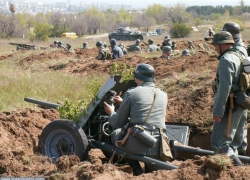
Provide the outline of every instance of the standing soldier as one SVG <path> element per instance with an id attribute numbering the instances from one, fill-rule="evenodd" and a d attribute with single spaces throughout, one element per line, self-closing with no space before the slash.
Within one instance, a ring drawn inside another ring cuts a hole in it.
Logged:
<path id="1" fill-rule="evenodd" d="M 237 23 L 233 22 L 229 22 L 224 24 L 223 29 L 224 31 L 228 31 L 232 35 L 235 42 L 236 43 L 232 46 L 235 48 L 239 50 L 247 59 L 248 55 L 245 44 L 243 42 L 241 36 L 242 38 L 240 31 L 240 27 Z M 244 139 L 242 143 L 238 148 L 238 151 L 239 155 L 246 155 L 247 143 L 247 121 L 245 121 L 244 134 Z"/>
<path id="2" fill-rule="evenodd" d="M 88 49 L 88 44 L 89 43 L 85 42 L 83 44 L 83 49 Z"/>
<path id="3" fill-rule="evenodd" d="M 104 48 L 103 43 L 101 41 L 97 41 L 96 44 L 97 49 L 98 47 L 99 52 L 96 58 L 96 59 L 101 60 L 110 60 L 111 58 L 111 54 L 107 52 L 106 48 Z"/>
<path id="4" fill-rule="evenodd" d="M 149 39 L 148 42 L 148 46 L 146 52 L 151 52 L 160 51 L 161 50 L 160 47 L 156 46 L 158 45 L 152 44 L 155 42 L 151 39 Z"/>
<path id="5" fill-rule="evenodd" d="M 169 46 L 164 46 L 162 49 L 162 53 L 163 53 L 161 57 L 162 58 L 166 59 L 170 59 L 173 55 L 172 54 L 172 48 Z"/>
<path id="6" fill-rule="evenodd" d="M 165 36 L 164 41 L 163 43 L 162 41 L 162 44 L 160 48 L 162 50 L 164 46 L 170 46 L 171 48 L 172 44 L 170 40 L 170 36 Z"/>
<path id="7" fill-rule="evenodd" d="M 225 153 L 233 160 L 235 165 L 241 166 L 243 164 L 238 157 L 237 149 L 241 144 L 245 135 L 243 135 L 245 122 L 247 118 L 247 110 L 240 105 L 234 103 L 233 97 L 233 93 L 241 90 L 239 84 L 241 72 L 241 60 L 243 57 L 241 53 L 237 49 L 233 48 L 234 41 L 232 36 L 229 32 L 225 31 L 220 32 L 215 34 L 213 38 L 212 44 L 214 45 L 216 51 L 219 55 L 219 62 L 217 70 L 217 83 L 213 83 L 218 85 L 213 87 L 213 89 L 216 89 L 214 102 L 213 109 L 213 117 L 214 121 L 211 140 L 211 144 L 213 149 L 216 153 Z M 226 130 L 228 126 L 230 129 Z"/>
<path id="8" fill-rule="evenodd" d="M 135 44 L 130 45 L 129 52 L 137 51 L 142 52 L 140 45 L 140 41 L 141 43 L 140 39 L 137 39 L 135 43 Z"/>

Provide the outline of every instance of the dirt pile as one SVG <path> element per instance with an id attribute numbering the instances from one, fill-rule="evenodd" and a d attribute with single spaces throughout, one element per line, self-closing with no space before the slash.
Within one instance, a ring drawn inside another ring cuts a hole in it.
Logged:
<path id="1" fill-rule="evenodd" d="M 78 157 L 74 156 L 63 156 L 58 159 L 56 164 L 52 164 L 51 160 L 46 157 L 41 156 L 38 147 L 38 139 L 43 128 L 52 121 L 59 118 L 59 113 L 53 109 L 42 109 L 36 110 L 24 109 L 14 112 L 4 112 L 0 113 L 0 176 L 3 177 L 19 176 L 28 177 L 45 177 L 48 179 L 98 179 L 102 180 L 119 179 L 192 179 L 250 179 L 250 169 L 248 166 L 242 167 L 234 167 L 230 164 L 221 169 L 209 166 L 209 157 L 204 157 L 196 156 L 191 159 L 184 161 L 175 161 L 171 163 L 179 166 L 179 169 L 169 171 L 164 170 L 142 175 L 138 177 L 133 177 L 132 172 L 127 164 L 113 165 L 107 164 L 107 160 L 100 150 L 94 148 L 90 151 L 88 161 L 80 162 Z M 206 149 L 210 149 L 210 132 L 212 123 L 211 112 L 213 97 L 211 86 L 211 82 L 215 74 L 218 61 L 214 52 L 212 51 L 213 47 L 205 42 L 201 41 L 195 41 L 196 53 L 191 56 L 177 56 L 168 60 L 159 58 L 158 56 L 148 58 L 142 57 L 138 54 L 124 57 L 118 60 L 104 61 L 94 60 L 98 52 L 97 49 L 82 50 L 78 49 L 75 54 L 60 50 L 51 50 L 34 53 L 20 61 L 17 65 L 27 67 L 33 63 L 45 61 L 51 59 L 74 58 L 79 60 L 71 61 L 61 68 L 57 65 L 49 66 L 42 71 L 61 71 L 67 73 L 76 73 L 82 76 L 92 73 L 109 74 L 111 67 L 114 62 L 121 63 L 125 63 L 134 68 L 138 63 L 148 63 L 155 67 L 156 73 L 157 85 L 161 84 L 161 88 L 167 90 L 169 98 L 166 121 L 173 123 L 187 123 L 192 127 L 189 145 Z M 180 41 L 177 45 L 177 49 L 184 49 L 188 47 L 188 41 Z M 13 55 L 9 55 L 0 56 L 0 61 Z"/>

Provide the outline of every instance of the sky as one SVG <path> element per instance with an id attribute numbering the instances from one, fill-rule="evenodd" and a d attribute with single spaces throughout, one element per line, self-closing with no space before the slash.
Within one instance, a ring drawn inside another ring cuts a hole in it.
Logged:
<path id="1" fill-rule="evenodd" d="M 213 6 L 220 5 L 230 5 L 235 6 L 240 4 L 240 0 L 90 0 L 70 0 L 73 5 L 81 2 L 91 3 L 92 2 L 94 3 L 99 2 L 103 2 L 111 4 L 118 4 L 131 5 L 136 8 L 144 8 L 155 3 L 165 5 L 171 6 L 176 4 L 179 3 L 184 4 L 187 6 L 192 6 L 197 5 L 201 6 L 206 5 L 215 5 Z M 52 0 L 54 1 L 48 0 L 24 0 L 27 2 L 42 2 L 46 3 L 63 2 L 68 2 L 69 0 Z M 244 0 L 245 5 L 246 5 L 250 6 L 250 0 Z"/>

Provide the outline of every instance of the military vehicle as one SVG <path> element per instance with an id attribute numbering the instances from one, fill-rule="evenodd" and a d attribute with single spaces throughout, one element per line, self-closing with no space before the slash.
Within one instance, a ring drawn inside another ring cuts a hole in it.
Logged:
<path id="1" fill-rule="evenodd" d="M 111 76 L 103 86 L 88 108 L 80 118 L 78 122 L 73 122 L 72 120 L 62 119 L 54 120 L 45 127 L 39 137 L 39 141 L 38 145 L 42 155 L 44 155 L 52 159 L 53 163 L 56 163 L 56 159 L 64 155 L 76 155 L 82 160 L 86 160 L 88 156 L 88 153 L 91 148 L 96 148 L 101 150 L 108 159 L 115 153 L 116 155 L 114 161 L 125 157 L 143 162 L 156 164 L 163 169 L 167 169 L 170 170 L 178 168 L 178 166 L 142 155 L 136 155 L 125 152 L 118 148 L 114 152 L 114 146 L 111 142 L 111 133 L 113 132 L 114 128 L 110 126 L 108 120 L 109 116 L 105 112 L 103 106 L 103 102 L 111 103 L 115 94 L 121 94 L 121 98 L 129 88 L 137 86 L 133 80 L 120 81 L 122 76 Z M 205 150 L 188 146 L 189 134 L 189 127 L 186 125 L 166 124 L 166 132 L 168 137 L 172 142 L 173 147 L 177 150 L 177 157 L 182 158 L 182 154 L 188 153 L 192 155 L 212 155 L 215 153 L 209 150 Z M 27 102 L 34 103 L 44 107 L 55 108 L 55 109 L 61 105 L 57 104 L 38 100 L 31 98 L 23 98 Z M 250 163 L 250 157 L 244 156 L 238 156 L 241 160 Z"/>
<path id="2" fill-rule="evenodd" d="M 143 36 L 141 32 L 142 31 L 132 31 L 127 27 L 122 27 L 118 28 L 117 32 L 113 32 L 109 33 L 108 38 L 109 36 L 109 40 L 111 40 L 113 38 L 117 39 L 115 40 L 131 41 L 138 39 L 143 40 Z"/>

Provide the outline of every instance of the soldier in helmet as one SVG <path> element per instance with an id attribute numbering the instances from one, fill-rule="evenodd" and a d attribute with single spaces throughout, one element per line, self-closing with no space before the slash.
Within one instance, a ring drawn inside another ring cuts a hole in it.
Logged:
<path id="1" fill-rule="evenodd" d="M 96 59 L 101 60 L 110 60 L 111 59 L 111 55 L 108 51 L 107 53 L 107 49 L 104 47 L 102 42 L 101 41 L 97 41 L 96 44 L 97 49 L 98 47 L 99 52 L 96 58 Z"/>
<path id="2" fill-rule="evenodd" d="M 205 39 L 204 37 L 205 41 L 209 41 L 209 40 L 213 39 L 213 37 L 215 33 L 212 29 L 210 26 L 209 29 L 206 31 L 205 35 Z"/>
<path id="3" fill-rule="evenodd" d="M 105 43 L 107 42 L 102 41 L 103 46 L 106 50 L 107 52 L 111 52 L 110 51 L 107 44 Z"/>
<path id="4" fill-rule="evenodd" d="M 160 47 L 159 47 L 154 44 L 153 45 L 154 41 L 151 39 L 149 39 L 148 42 L 148 46 L 146 52 L 151 52 L 160 51 L 161 50 Z"/>
<path id="5" fill-rule="evenodd" d="M 83 49 L 88 49 L 88 44 L 89 43 L 85 42 L 83 44 Z"/>
<path id="6" fill-rule="evenodd" d="M 165 36 L 164 41 L 161 46 L 160 49 L 162 50 L 164 46 L 170 46 L 171 48 L 172 44 L 170 40 L 170 36 L 166 35 L 168 36 Z"/>
<path id="7" fill-rule="evenodd" d="M 193 50 L 195 50 L 196 49 L 194 45 L 193 46 L 193 41 L 188 41 L 188 49 Z"/>
<path id="8" fill-rule="evenodd" d="M 129 50 L 129 52 L 134 52 L 135 51 L 142 52 L 140 45 L 140 41 L 141 43 L 140 39 L 137 39 L 135 43 L 135 44 L 130 45 Z"/>
<path id="9" fill-rule="evenodd" d="M 233 102 L 233 93 L 241 90 L 239 84 L 241 72 L 241 61 L 242 55 L 237 49 L 233 48 L 234 42 L 232 35 L 226 31 L 221 31 L 214 35 L 212 43 L 215 47 L 215 51 L 219 54 L 219 62 L 217 70 L 217 75 L 216 82 L 218 83 L 213 83 L 213 89 L 215 89 L 215 98 L 213 108 L 213 118 L 214 122 L 213 127 L 211 141 L 212 148 L 214 149 L 215 153 L 225 153 L 233 160 L 235 165 L 240 166 L 243 164 L 238 157 L 237 149 L 242 142 L 244 136 L 243 134 L 245 122 L 247 119 L 247 110 L 240 105 L 234 103 L 234 108 L 229 104 Z M 233 108 L 233 112 L 231 118 L 231 124 L 230 130 L 229 137 L 226 136 L 226 132 L 228 120 L 228 114 Z"/>
<path id="10" fill-rule="evenodd" d="M 190 56 L 190 51 L 188 49 L 184 49 L 182 52 L 182 56 Z"/>
<path id="11" fill-rule="evenodd" d="M 124 54 L 128 54 L 128 52 L 123 43 L 121 43 L 117 46 L 120 47 L 122 49 L 123 53 Z"/>
<path id="12" fill-rule="evenodd" d="M 172 48 L 169 46 L 164 46 L 162 49 L 162 53 L 163 53 L 161 57 L 162 58 L 169 59 L 173 56 L 172 53 Z"/>
<path id="13" fill-rule="evenodd" d="M 123 56 L 123 52 L 121 48 L 116 45 L 116 38 L 115 40 L 114 38 L 110 40 L 110 42 L 112 50 L 112 55 L 113 53 L 112 58 L 114 59 L 121 58 Z"/>
<path id="14" fill-rule="evenodd" d="M 240 32 L 240 28 L 239 24 L 238 24 L 234 22 L 228 22 L 226 23 L 225 23 L 222 30 L 227 31 L 232 35 L 235 42 L 233 46 L 233 47 L 237 49 L 246 57 L 248 57 L 248 55 L 245 44 L 243 42 L 241 37 L 242 37 Z M 247 121 L 245 121 L 244 138 L 243 142 L 242 143 L 238 148 L 238 153 L 241 155 L 246 155 L 247 143 Z"/>
<path id="15" fill-rule="evenodd" d="M 119 147 L 126 152 L 137 155 L 146 155 L 152 158 L 156 159 L 161 160 L 160 155 L 160 142 L 160 138 L 159 129 L 162 128 L 164 132 L 166 130 L 165 121 L 167 102 L 167 94 L 160 89 L 155 87 L 155 69 L 151 65 L 147 64 L 139 64 L 136 68 L 134 72 L 134 76 L 137 87 L 131 89 L 126 92 L 123 99 L 119 96 L 115 96 L 114 100 L 116 104 L 120 105 L 116 112 L 114 106 L 104 103 L 104 108 L 105 112 L 109 115 L 109 122 L 112 127 L 118 128 L 112 134 L 111 139 L 114 144 L 116 143 L 121 133 L 121 129 L 124 125 L 128 123 L 128 118 L 130 118 L 130 122 L 133 126 L 137 126 L 144 127 L 144 131 L 145 131 L 153 135 L 157 140 L 156 144 L 153 148 L 149 148 L 135 138 L 134 136 L 130 135 L 127 140 L 126 143 L 120 146 Z M 126 158 L 127 162 L 133 170 L 133 175 L 136 176 L 141 175 L 143 171 L 138 161 Z M 150 172 L 161 169 L 156 164 L 145 163 L 145 172 Z M 150 111 L 150 116 L 148 116 L 151 106 L 154 101 L 154 105 L 151 112 Z M 155 130 L 153 133 L 153 128 Z"/>

